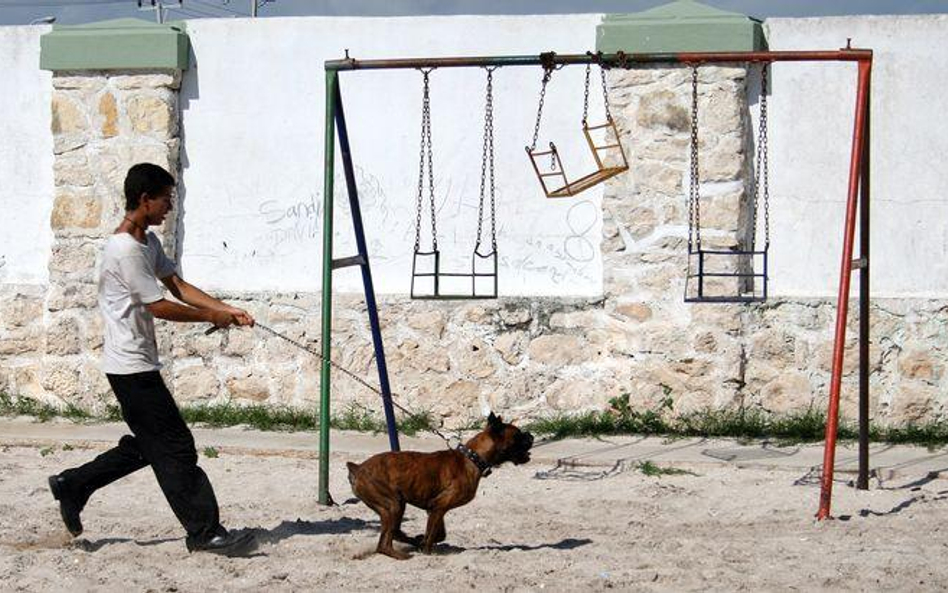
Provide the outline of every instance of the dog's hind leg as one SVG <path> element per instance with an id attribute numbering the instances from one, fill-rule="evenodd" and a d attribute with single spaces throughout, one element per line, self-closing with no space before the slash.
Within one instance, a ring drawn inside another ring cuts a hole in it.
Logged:
<path id="1" fill-rule="evenodd" d="M 396 532 L 401 532 L 400 525 L 405 507 L 404 503 L 394 501 L 390 501 L 389 503 L 376 509 L 380 516 L 382 527 L 377 548 L 377 552 L 400 560 L 409 559 L 410 555 L 395 549 L 393 545 L 393 540 Z"/>
<path id="2" fill-rule="evenodd" d="M 429 511 L 423 548 L 423 552 L 427 554 L 431 553 L 435 544 L 445 540 L 446 534 L 444 519 L 447 509 L 436 508 Z"/>
<path id="3" fill-rule="evenodd" d="M 397 516 L 397 520 L 395 522 L 393 536 L 394 541 L 396 541 L 409 544 L 416 547 L 421 547 L 423 540 L 423 536 L 407 536 L 401 528 L 401 524 L 403 517 L 405 508 L 405 504 L 402 502 L 400 511 Z"/>

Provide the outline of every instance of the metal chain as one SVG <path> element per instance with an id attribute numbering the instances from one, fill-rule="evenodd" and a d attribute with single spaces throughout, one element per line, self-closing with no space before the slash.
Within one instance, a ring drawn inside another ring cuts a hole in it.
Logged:
<path id="1" fill-rule="evenodd" d="M 768 77 L 769 63 L 762 63 L 761 75 L 760 115 L 755 183 L 754 229 L 756 233 L 757 204 L 761 179 L 763 184 L 764 202 L 765 248 L 769 247 L 770 239 L 769 197 L 768 126 Z"/>
<path id="2" fill-rule="evenodd" d="M 496 67 L 485 68 L 487 76 L 484 123 L 484 129 L 481 170 L 479 201 L 478 208 L 478 225 L 477 229 L 475 251 L 479 250 L 482 242 L 483 213 L 484 209 L 485 192 L 489 169 L 489 185 L 491 214 L 491 239 L 492 249 L 496 252 L 496 225 L 495 192 L 494 142 L 493 133 L 493 98 L 492 75 Z"/>
<path id="3" fill-rule="evenodd" d="M 492 86 L 489 90 L 490 107 L 489 128 L 489 134 L 490 144 L 488 149 L 490 161 L 489 163 L 490 185 L 490 199 L 491 241 L 492 252 L 496 253 L 497 249 L 496 226 L 495 178 L 494 140 L 493 107 Z M 489 70 L 489 83 L 491 82 Z"/>
<path id="4" fill-rule="evenodd" d="M 602 65 L 600 62 L 600 70 L 601 80 L 603 95 L 603 104 L 607 122 L 611 122 L 612 120 L 608 97 L 607 83 L 606 78 L 606 69 L 602 67 Z"/>
<path id="5" fill-rule="evenodd" d="M 430 94 L 429 75 L 434 69 L 419 69 L 423 76 L 423 93 L 419 174 L 416 201 L 416 233 L 414 249 L 416 253 L 420 251 L 421 235 L 420 229 L 423 205 L 424 183 L 426 164 L 427 158 L 427 168 L 431 217 L 432 243 L 432 250 L 437 250 L 436 212 L 435 208 L 432 146 L 431 131 Z"/>
<path id="6" fill-rule="evenodd" d="M 544 73 L 542 81 L 541 89 L 536 120 L 535 125 L 532 142 L 528 152 L 534 152 L 537 144 L 540 127 L 547 85 L 552 75 L 553 69 L 552 67 L 544 67 Z"/>
<path id="7" fill-rule="evenodd" d="M 587 126 L 589 92 L 590 80 L 591 63 L 587 63 L 585 69 L 584 96 L 584 103 L 582 123 Z"/>
<path id="8" fill-rule="evenodd" d="M 259 322 L 255 322 L 254 327 L 260 329 L 293 345 L 311 354 L 324 361 L 326 360 L 321 353 Z M 341 365 L 331 359 L 327 361 L 334 368 L 340 371 L 359 384 L 380 396 L 384 397 L 381 391 Z M 415 416 L 416 414 L 394 401 L 395 393 L 391 394 L 393 406 L 402 412 L 411 416 Z M 428 430 L 440 437 L 451 447 L 450 440 L 439 431 L 433 427 L 429 427 Z"/>
<path id="9" fill-rule="evenodd" d="M 689 212 L 689 224 L 688 247 L 691 252 L 694 238 L 697 249 L 701 249 L 700 207 L 699 200 L 699 184 L 700 186 L 698 158 L 698 65 L 692 65 L 692 102 L 691 125 L 691 156 L 690 179 Z"/>

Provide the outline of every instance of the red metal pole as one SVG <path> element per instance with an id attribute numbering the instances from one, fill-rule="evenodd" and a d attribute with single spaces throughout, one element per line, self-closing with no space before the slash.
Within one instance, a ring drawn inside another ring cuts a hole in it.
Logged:
<path id="1" fill-rule="evenodd" d="M 833 364 L 826 427 L 823 469 L 822 474 L 820 504 L 816 519 L 823 520 L 830 516 L 834 466 L 839 414 L 839 404 L 850 287 L 853 262 L 852 258 L 856 223 L 857 203 L 866 129 L 867 100 L 871 68 L 871 59 L 858 62 L 858 80 L 847 204 L 839 287 L 833 356 Z"/>

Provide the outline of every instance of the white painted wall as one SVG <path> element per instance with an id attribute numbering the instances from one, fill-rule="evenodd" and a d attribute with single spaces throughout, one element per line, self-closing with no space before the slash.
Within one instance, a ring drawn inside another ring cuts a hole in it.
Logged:
<path id="1" fill-rule="evenodd" d="M 188 27 L 197 66 L 186 74 L 182 88 L 185 206 L 183 273 L 204 287 L 234 290 L 317 290 L 321 283 L 322 172 L 324 127 L 324 60 L 341 58 L 346 48 L 354 58 L 536 54 L 542 51 L 583 52 L 594 46 L 599 15 L 566 16 L 394 18 L 308 18 L 190 21 Z M 523 148 L 532 135 L 542 72 L 539 67 L 509 67 L 494 73 L 498 236 L 501 295 L 597 295 L 602 291 L 600 188 L 589 190 L 578 200 L 546 200 Z M 422 76 L 416 71 L 342 72 L 341 82 L 377 292 L 408 293 L 414 239 Z M 466 269 L 473 249 L 480 173 L 485 73 L 477 69 L 444 69 L 433 72 L 431 93 L 439 241 L 446 267 Z M 573 67 L 556 72 L 548 90 L 541 140 L 555 140 L 576 176 L 593 165 L 581 133 L 583 69 Z M 336 257 L 355 254 L 341 164 L 337 157 Z M 334 285 L 340 291 L 361 291 L 361 280 L 355 268 L 335 274 Z M 599 93 L 592 92 L 592 113 L 602 114 Z"/>
<path id="2" fill-rule="evenodd" d="M 0 283 L 23 284 L 45 284 L 48 279 L 47 263 L 52 237 L 49 221 L 52 205 L 53 183 L 53 142 L 50 128 L 51 76 L 49 72 L 39 70 L 39 36 L 50 30 L 49 26 L 30 26 L 0 27 L 0 142 Z"/>
<path id="3" fill-rule="evenodd" d="M 767 20 L 770 49 L 833 49 L 845 46 L 849 37 L 853 47 L 873 48 L 872 98 L 871 225 L 872 288 L 873 296 L 945 297 L 948 293 L 948 167 L 943 160 L 948 152 L 948 127 L 945 122 L 948 81 L 948 15 L 913 17 L 862 17 Z M 772 195 L 772 286 L 775 295 L 827 296 L 837 293 L 855 98 L 856 64 L 778 64 L 773 67 L 773 95 L 770 102 Z"/>

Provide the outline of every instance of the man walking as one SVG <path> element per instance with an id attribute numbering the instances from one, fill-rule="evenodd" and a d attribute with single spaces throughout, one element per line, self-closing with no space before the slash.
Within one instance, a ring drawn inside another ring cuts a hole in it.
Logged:
<path id="1" fill-rule="evenodd" d="M 100 488 L 150 465 L 170 506 L 187 533 L 186 543 L 188 551 L 204 551 L 233 556 L 251 552 L 255 544 L 252 534 L 237 535 L 229 533 L 219 522 L 219 510 L 212 486 L 198 464 L 194 440 L 161 376 L 153 317 L 179 322 L 208 322 L 219 328 L 235 325 L 253 326 L 254 320 L 246 311 L 227 305 L 184 281 L 176 273 L 174 264 L 165 256 L 158 238 L 147 227 L 161 224 L 173 206 L 174 179 L 166 170 L 154 164 L 142 163 L 129 168 L 124 185 L 126 211 L 122 222 L 105 244 L 99 278 L 98 304 L 104 321 L 103 369 L 121 408 L 122 415 L 132 434 L 121 437 L 117 446 L 83 465 L 49 477 L 49 487 L 59 504 L 62 519 L 73 537 L 83 532 L 80 513 L 91 495 Z M 158 282 L 162 283 L 180 303 L 165 299 Z"/>

